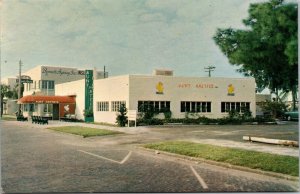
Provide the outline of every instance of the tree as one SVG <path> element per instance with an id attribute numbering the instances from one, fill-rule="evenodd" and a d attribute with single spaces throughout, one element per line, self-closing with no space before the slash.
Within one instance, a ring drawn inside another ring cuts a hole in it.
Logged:
<path id="1" fill-rule="evenodd" d="M 124 127 L 128 121 L 127 119 L 129 118 L 125 115 L 127 115 L 127 109 L 125 105 L 126 104 L 121 104 L 120 109 L 119 107 L 119 111 L 117 115 L 116 122 L 120 127 Z"/>
<path id="2" fill-rule="evenodd" d="M 0 109 L 1 113 L 0 112 L 2 118 L 3 113 L 3 109 L 4 101 L 3 103 L 4 97 L 11 98 L 13 96 L 13 92 L 10 90 L 10 86 L 2 84 L 1 85 L 1 111 Z"/>
<path id="3" fill-rule="evenodd" d="M 296 3 L 286 3 L 282 0 L 270 0 L 269 2 L 252 4 L 250 5 L 248 18 L 242 21 L 247 28 L 243 30 L 230 28 L 226 29 L 218 29 L 214 37 L 213 38 L 222 51 L 229 60 L 230 63 L 240 67 L 238 71 L 242 73 L 246 76 L 251 76 L 255 78 L 259 89 L 268 87 L 271 91 L 278 96 L 279 91 L 292 92 L 293 100 L 293 107 L 295 110 L 295 104 L 298 85 L 298 40 L 297 33 L 298 15 L 297 17 L 298 7 Z"/>

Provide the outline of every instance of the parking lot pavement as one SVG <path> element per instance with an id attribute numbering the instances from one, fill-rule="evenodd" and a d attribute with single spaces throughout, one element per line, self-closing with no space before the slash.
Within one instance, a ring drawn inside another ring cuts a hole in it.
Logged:
<path id="1" fill-rule="evenodd" d="M 30 122 L 25 122 L 9 121 L 13 125 L 21 127 L 27 127 L 39 129 L 45 129 L 49 127 L 70 126 L 79 126 L 113 130 L 123 132 L 127 134 L 131 134 L 131 136 L 122 136 L 114 142 L 108 140 L 107 144 L 136 144 L 156 142 L 167 140 L 182 140 L 215 145 L 264 152 L 275 154 L 294 156 L 299 156 L 299 148 L 295 147 L 291 147 L 251 142 L 242 140 L 242 136 L 248 135 L 249 136 L 253 136 L 279 139 L 294 140 L 299 141 L 299 127 L 298 122 L 283 122 L 286 124 L 278 125 L 212 125 L 172 126 L 152 126 L 148 127 L 144 126 L 138 127 L 117 127 L 100 125 L 83 123 L 78 123 L 54 121 L 49 121 L 49 125 L 41 125 L 33 124 Z"/>
<path id="2" fill-rule="evenodd" d="M 228 191 L 232 192 L 245 191 L 298 191 L 298 182 L 285 180 L 272 177 L 234 170 L 202 163 L 197 163 L 190 161 L 185 161 L 172 157 L 143 151 L 135 149 L 135 145 L 144 142 L 159 141 L 155 135 L 160 135 L 156 131 L 138 134 L 129 134 L 113 136 L 86 138 L 78 136 L 59 133 L 39 127 L 33 127 L 29 124 L 17 125 L 12 122 L 1 122 L 1 144 L 2 186 L 5 193 L 21 192 L 209 192 Z M 146 135 L 151 136 L 145 139 Z"/>

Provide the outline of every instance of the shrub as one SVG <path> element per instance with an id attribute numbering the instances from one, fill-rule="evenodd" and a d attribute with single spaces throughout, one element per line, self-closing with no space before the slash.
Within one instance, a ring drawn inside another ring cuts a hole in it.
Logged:
<path id="1" fill-rule="evenodd" d="M 285 110 L 286 112 L 287 107 L 284 103 L 280 102 L 272 101 L 274 102 L 270 101 L 266 101 L 262 106 L 262 110 L 265 112 L 270 113 L 273 118 L 279 118 L 283 116 L 284 116 Z"/>
<path id="2" fill-rule="evenodd" d="M 84 112 L 84 116 L 87 117 L 93 117 L 93 110 L 91 109 L 85 109 Z"/>
<path id="3" fill-rule="evenodd" d="M 172 116 L 172 112 L 169 110 L 167 110 L 163 112 L 164 114 L 164 116 L 166 120 L 170 120 Z"/>
<path id="4" fill-rule="evenodd" d="M 125 115 L 127 114 L 127 109 L 124 104 L 121 104 L 120 109 L 119 107 L 119 112 L 117 113 L 116 122 L 119 125 L 117 126 L 124 127 L 128 121 L 127 119 L 129 118 Z"/>

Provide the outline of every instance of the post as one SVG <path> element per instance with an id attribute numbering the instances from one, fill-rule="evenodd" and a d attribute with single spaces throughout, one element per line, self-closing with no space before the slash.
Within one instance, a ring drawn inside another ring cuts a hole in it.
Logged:
<path id="1" fill-rule="evenodd" d="M 19 80 L 17 81 L 19 81 L 18 96 L 18 100 L 22 99 L 21 98 L 21 70 L 22 62 L 20 59 L 19 64 Z M 19 104 L 18 107 L 18 115 L 22 114 L 21 113 L 21 104 Z"/>
<path id="2" fill-rule="evenodd" d="M 106 77 L 105 73 L 106 75 L 105 67 L 104 65 L 104 80 Z"/>
<path id="3" fill-rule="evenodd" d="M 205 67 L 203 68 L 209 70 L 204 72 L 208 72 L 209 73 L 209 77 L 211 77 L 211 72 L 215 70 L 214 69 L 217 67 L 213 66 L 207 66 L 209 67 Z"/>

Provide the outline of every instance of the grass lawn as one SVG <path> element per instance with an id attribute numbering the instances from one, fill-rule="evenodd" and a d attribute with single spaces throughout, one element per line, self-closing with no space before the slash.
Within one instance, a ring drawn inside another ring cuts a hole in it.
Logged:
<path id="1" fill-rule="evenodd" d="M 147 148 L 169 152 L 188 156 L 202 158 L 215 161 L 227 163 L 235 165 L 241 166 L 268 171 L 279 173 L 295 176 L 299 176 L 299 158 L 296 157 L 279 155 L 260 152 L 245 150 L 241 149 L 229 148 L 211 145 L 180 141 L 171 141 L 169 142 L 164 142 L 144 145 L 145 148 Z"/>
<path id="2" fill-rule="evenodd" d="M 53 127 L 47 128 L 56 131 L 67 133 L 69 133 L 79 135 L 84 137 L 101 136 L 110 135 L 121 134 L 121 132 L 111 131 L 112 130 L 98 129 L 85 127 L 75 126 L 67 126 L 63 127 Z"/>
<path id="3" fill-rule="evenodd" d="M 101 125 L 113 127 L 119 127 L 115 124 L 114 126 L 114 124 L 99 122 L 92 122 L 87 124 L 90 124 Z"/>

